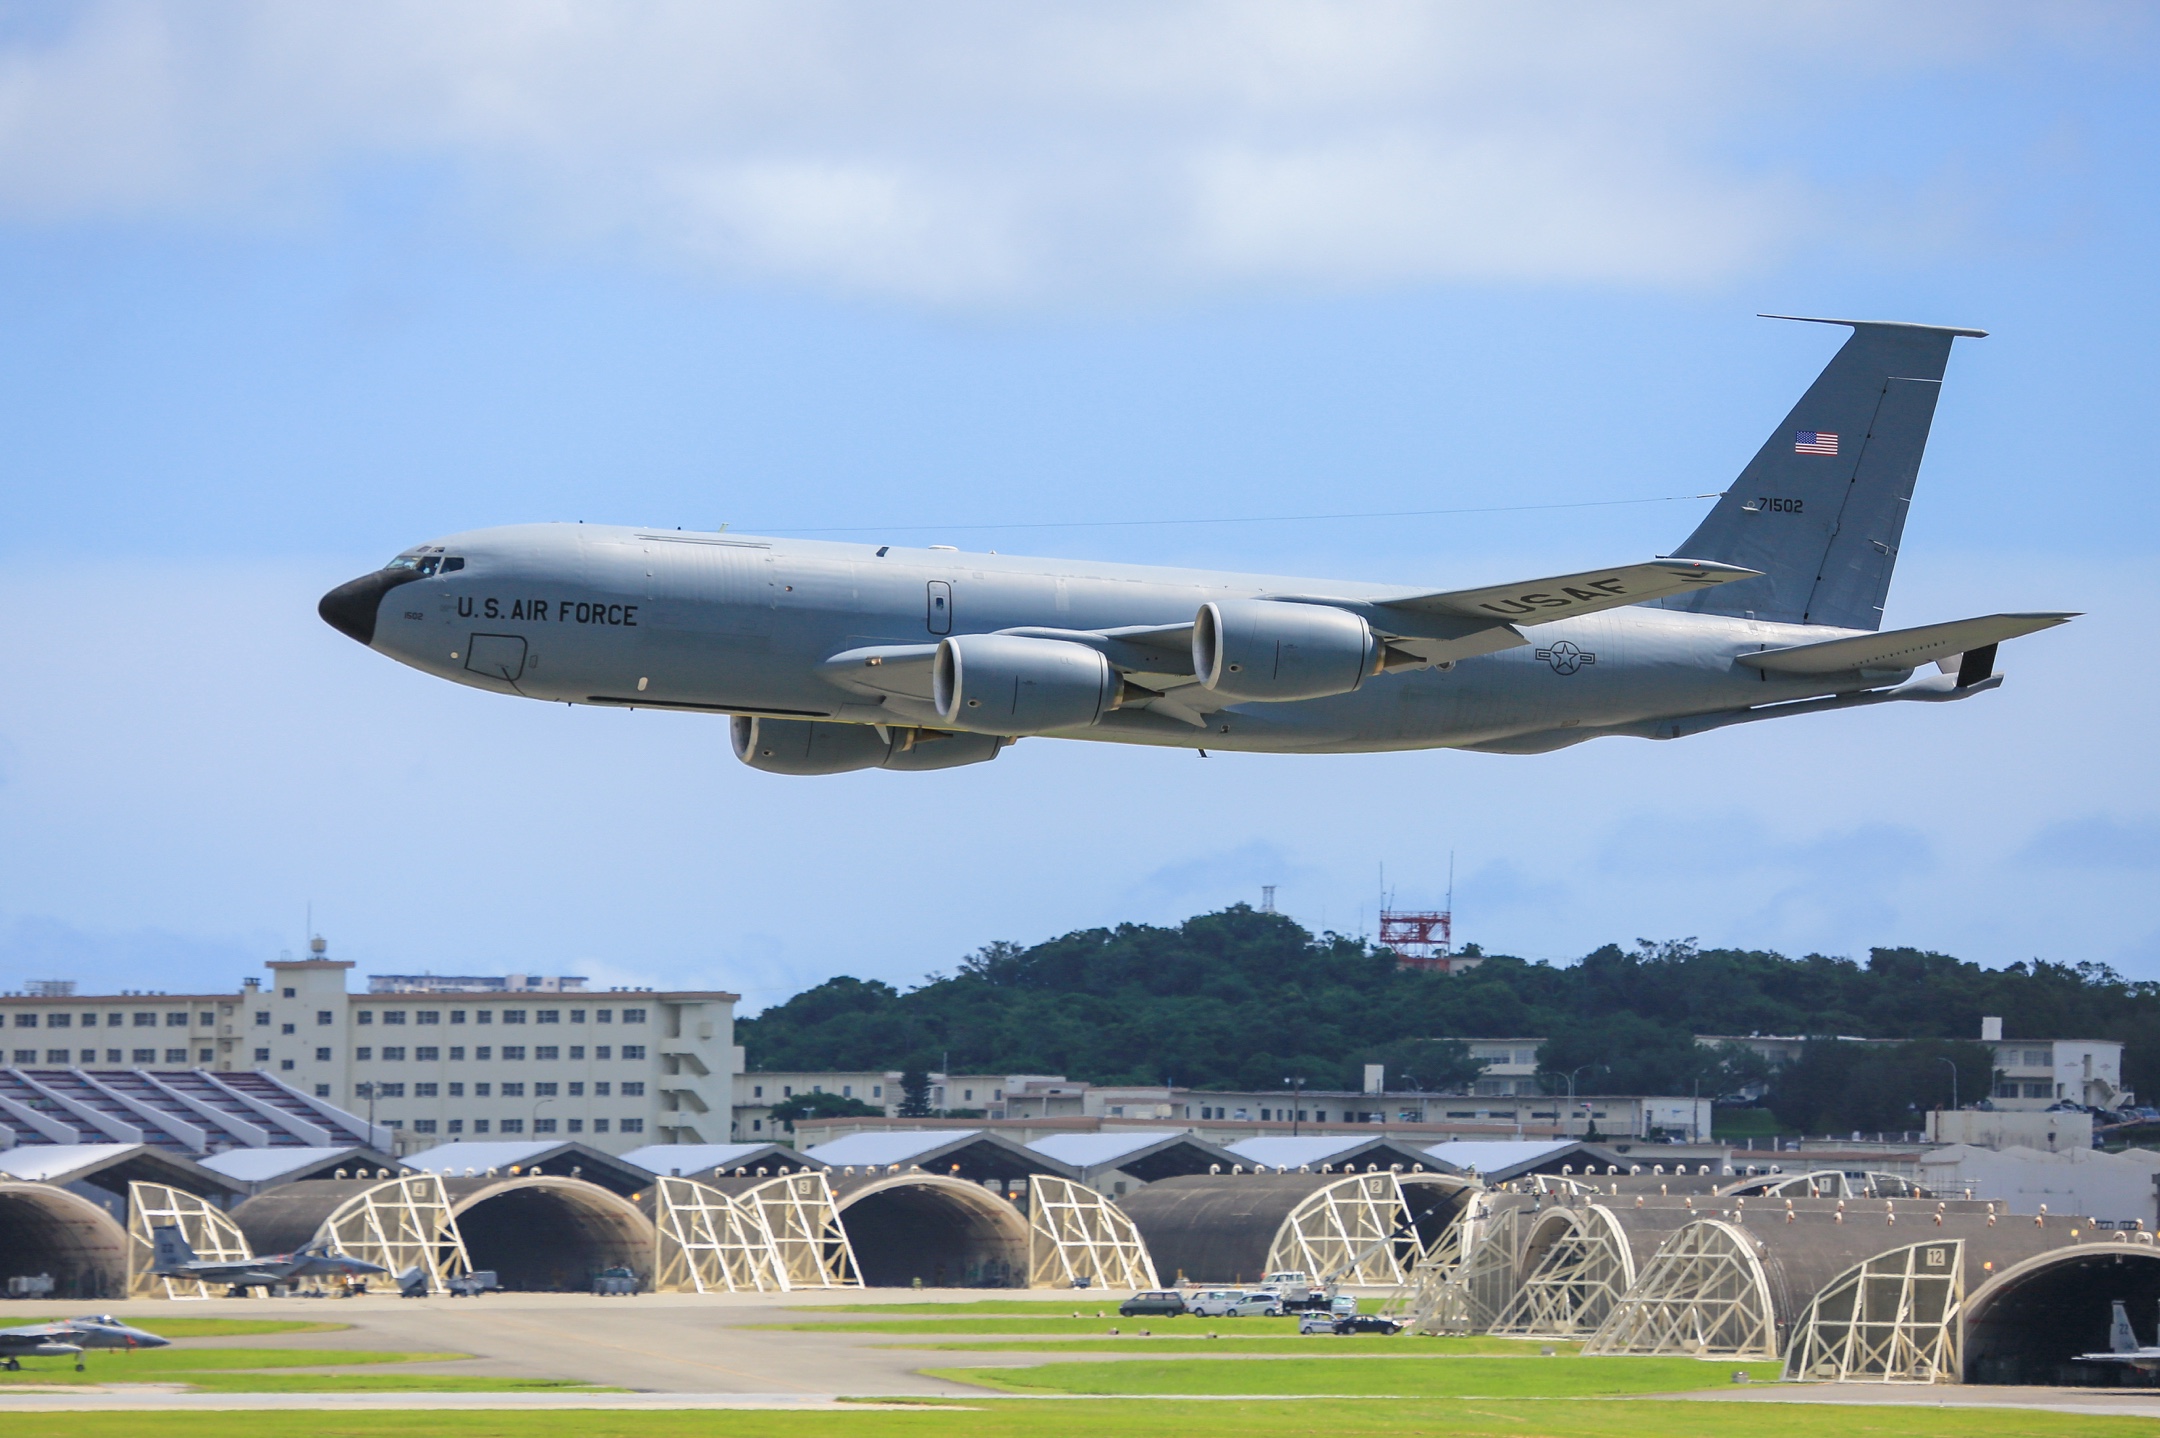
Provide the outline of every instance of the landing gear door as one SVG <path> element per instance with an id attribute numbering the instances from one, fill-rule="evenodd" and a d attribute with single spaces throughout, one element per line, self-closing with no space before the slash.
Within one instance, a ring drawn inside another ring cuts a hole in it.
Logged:
<path id="1" fill-rule="evenodd" d="M 934 635 L 946 635 L 952 631 L 952 587 L 949 581 L 932 580 L 927 583 L 927 630 Z"/>

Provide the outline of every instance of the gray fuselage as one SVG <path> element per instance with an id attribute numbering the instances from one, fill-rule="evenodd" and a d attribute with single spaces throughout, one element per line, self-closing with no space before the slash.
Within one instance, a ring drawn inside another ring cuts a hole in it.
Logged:
<path id="1" fill-rule="evenodd" d="M 464 563 L 383 592 L 367 643 L 414 668 L 473 687 L 547 701 L 893 725 L 937 725 L 930 704 L 851 691 L 820 666 L 836 653 L 879 646 L 934 644 L 944 634 L 986 633 L 1021 627 L 1084 630 L 1191 623 L 1202 602 L 1292 593 L 1368 601 L 1403 592 L 1402 586 L 898 547 L 577 524 L 496 527 L 449 536 L 424 548 Z M 1863 687 L 1817 677 L 1773 675 L 1734 663 L 1738 655 L 1860 632 L 1635 606 L 1523 628 L 1524 645 L 1447 664 L 1375 674 L 1353 692 L 1293 702 L 1235 704 L 1209 714 L 1204 729 L 1158 713 L 1119 710 L 1058 737 L 1235 750 L 1330 753 L 1449 747 L 1550 748 L 1596 732 L 1636 732 L 1657 719 L 1724 713 Z M 1894 678 L 1870 673 L 1868 687 Z"/>

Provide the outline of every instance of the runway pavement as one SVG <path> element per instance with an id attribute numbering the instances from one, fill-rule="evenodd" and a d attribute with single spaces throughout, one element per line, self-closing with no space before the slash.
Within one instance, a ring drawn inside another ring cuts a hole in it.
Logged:
<path id="1" fill-rule="evenodd" d="M 833 1395 L 980 1396 L 983 1391 L 924 1376 L 914 1370 L 953 1362 L 1016 1367 L 1044 1360 L 1033 1354 L 951 1355 L 892 1349 L 893 1337 L 859 1332 L 758 1331 L 756 1326 L 814 1320 L 814 1308 L 871 1301 L 888 1295 L 856 1291 L 837 1294 L 743 1295 L 645 1294 L 604 1299 L 582 1294 L 492 1294 L 478 1299 L 401 1299 L 380 1294 L 351 1299 L 219 1299 L 196 1303 L 141 1301 L 103 1304 L 96 1307 L 153 1328 L 158 1317 L 269 1317 L 351 1324 L 348 1330 L 330 1333 L 185 1340 L 193 1346 L 455 1351 L 474 1357 L 430 1366 L 428 1372 L 578 1381 L 656 1393 L 825 1397 Z M 981 1292 L 890 1293 L 889 1301 L 980 1300 Z M 45 1305 L 57 1313 L 90 1306 Z"/>

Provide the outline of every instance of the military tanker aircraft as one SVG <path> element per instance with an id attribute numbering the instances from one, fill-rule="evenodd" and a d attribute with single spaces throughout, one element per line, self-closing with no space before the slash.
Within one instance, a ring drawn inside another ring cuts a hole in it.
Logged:
<path id="1" fill-rule="evenodd" d="M 1984 331 L 1903 323 L 1821 319 L 1852 334 L 1690 537 L 1667 558 L 1449 591 L 1361 581 L 1282 577 L 659 528 L 558 523 L 479 529 L 418 545 L 321 599 L 321 617 L 346 635 L 414 668 L 471 687 L 543 701 L 731 715 L 735 753 L 759 771 L 812 776 L 867 769 L 934 770 L 990 760 L 1019 737 L 1041 736 L 1217 750 L 1318 754 L 1438 748 L 1532 755 L 1607 735 L 1672 739 L 1740 723 L 1890 702 L 1962 700 L 1998 686 L 1997 645 L 2075 617 L 2065 612 L 1996 614 L 1881 632 L 1883 609 L 1952 342 Z"/>

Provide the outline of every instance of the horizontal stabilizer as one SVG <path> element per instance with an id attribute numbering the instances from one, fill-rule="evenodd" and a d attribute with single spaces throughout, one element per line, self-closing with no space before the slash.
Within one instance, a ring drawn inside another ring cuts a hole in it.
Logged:
<path id="1" fill-rule="evenodd" d="M 1412 615 L 1427 614 L 1478 620 L 1488 624 L 1533 625 L 1641 603 L 1734 581 L 1758 577 L 1758 571 L 1731 565 L 1678 558 L 1667 558 L 1644 563 L 1468 590 L 1394 597 L 1373 601 L 1373 608 Z"/>
<path id="2" fill-rule="evenodd" d="M 1993 615 L 1739 655 L 1738 664 L 1781 674 L 1819 675 L 1911 669 L 2068 622 L 2075 613 L 2028 613 Z"/>

